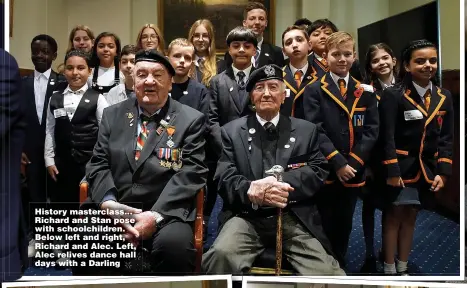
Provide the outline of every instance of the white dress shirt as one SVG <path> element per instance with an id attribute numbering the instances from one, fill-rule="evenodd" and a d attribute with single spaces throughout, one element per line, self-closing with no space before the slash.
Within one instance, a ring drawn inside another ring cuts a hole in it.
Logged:
<path id="1" fill-rule="evenodd" d="M 39 123 L 41 124 L 44 106 L 45 104 L 45 99 L 48 83 L 50 76 L 51 72 L 51 68 L 48 69 L 48 70 L 43 73 L 37 72 L 39 71 L 34 70 L 34 91 L 35 99 L 36 111 L 38 118 Z"/>
<path id="2" fill-rule="evenodd" d="M 301 70 L 302 74 L 301 78 L 301 82 L 303 82 L 303 78 L 304 78 L 306 72 L 307 72 L 309 64 L 308 65 L 308 60 L 304 66 L 300 68 L 296 68 L 290 64 L 289 65 L 290 68 L 292 73 L 292 76 L 295 77 L 295 75 L 296 71 Z"/>
<path id="3" fill-rule="evenodd" d="M 110 86 L 114 84 L 115 80 L 115 66 L 113 67 L 107 68 L 99 66 L 98 71 L 97 84 L 101 86 Z M 94 68 L 93 68 L 87 82 L 88 82 L 88 86 L 91 87 L 94 73 Z M 120 78 L 120 83 L 124 83 L 125 78 L 121 70 L 119 74 Z"/>
<path id="4" fill-rule="evenodd" d="M 50 166 L 55 165 L 54 156 L 55 158 L 55 150 L 54 152 L 55 144 L 54 130 L 55 128 L 55 118 L 53 114 L 50 110 L 50 100 L 48 104 L 47 115 L 46 129 L 45 148 L 44 155 L 46 168 Z M 86 84 L 82 87 L 74 92 L 68 86 L 63 93 L 63 100 L 64 108 L 70 121 L 71 121 L 76 110 L 83 96 L 88 89 L 88 85 Z M 103 95 L 99 94 L 97 105 L 96 113 L 96 117 L 100 125 L 102 117 L 104 108 L 108 107 L 108 104 Z"/>
<path id="5" fill-rule="evenodd" d="M 426 87 L 422 87 L 417 84 L 416 83 L 412 81 L 413 84 L 423 103 L 425 103 L 424 95 L 429 88 L 431 92 L 432 89 L 432 82 L 430 81 L 428 85 Z"/>
<path id="6" fill-rule="evenodd" d="M 339 89 L 339 87 L 338 80 L 340 79 L 344 79 L 345 81 L 346 89 L 347 89 L 349 81 L 349 73 L 346 73 L 348 74 L 344 77 L 341 77 L 337 75 L 332 72 L 330 72 L 330 74 L 334 82 Z"/>
<path id="7" fill-rule="evenodd" d="M 243 79 L 245 83 L 245 85 L 247 81 L 251 72 L 252 66 L 251 64 L 248 68 L 247 68 L 244 70 L 240 70 L 234 67 L 234 65 L 232 65 L 233 70 L 236 82 L 238 83 L 239 81 L 238 73 L 239 71 L 243 71 L 245 74 L 245 78 Z"/>
<path id="8" fill-rule="evenodd" d="M 261 125 L 263 128 L 264 126 L 267 122 L 270 122 L 274 124 L 276 128 L 278 125 L 278 123 L 280 118 L 280 114 L 279 112 L 276 116 L 269 121 L 266 120 L 262 118 L 257 114 L 256 115 L 258 121 Z"/>

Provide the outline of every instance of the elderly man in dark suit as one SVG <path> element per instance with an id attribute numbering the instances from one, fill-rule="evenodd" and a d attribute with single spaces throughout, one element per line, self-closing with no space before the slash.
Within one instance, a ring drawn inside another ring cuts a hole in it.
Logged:
<path id="1" fill-rule="evenodd" d="M 277 208 L 282 208 L 283 245 L 284 255 L 298 273 L 304 275 L 346 275 L 331 254 L 330 245 L 321 227 L 315 199 L 328 174 L 327 161 L 319 150 L 318 133 L 315 125 L 300 119 L 283 116 L 279 112 L 286 95 L 283 79 L 283 72 L 277 65 L 267 65 L 251 73 L 246 89 L 250 93 L 251 101 L 255 105 L 256 115 L 247 116 L 233 121 L 222 127 L 222 137 L 223 151 L 217 167 L 215 179 L 218 183 L 219 192 L 224 201 L 221 217 L 223 226 L 211 249 L 203 256 L 203 268 L 209 273 L 228 273 L 239 274 L 249 270 L 256 257 L 262 253 L 268 245 L 274 245 L 276 233 Z M 276 165 L 282 166 L 285 170 L 280 181 L 273 177 L 267 176 L 265 171 Z"/>
<path id="2" fill-rule="evenodd" d="M 139 51 L 135 56 L 134 80 L 136 99 L 128 99 L 105 109 L 99 131 L 98 140 L 91 159 L 86 168 L 86 176 L 90 186 L 90 199 L 81 207 L 108 210 L 122 210 L 133 214 L 134 225 L 127 224 L 123 226 L 127 240 L 150 251 L 151 271 L 162 274 L 186 274 L 194 271 L 195 253 L 193 238 L 193 223 L 195 219 L 195 199 L 198 192 L 205 186 L 207 171 L 204 161 L 204 143 L 205 115 L 168 97 L 171 86 L 171 80 L 175 72 L 167 58 L 155 50 Z"/>
<path id="3" fill-rule="evenodd" d="M 20 185 L 20 170 L 21 150 L 24 143 L 25 132 L 24 111 L 22 105 L 20 94 L 20 77 L 18 65 L 15 59 L 8 53 L 4 50 L 0 48 L 0 169 L 1 173 L 0 182 L 0 282 L 11 281 L 21 278 L 23 269 L 27 266 L 27 240 L 22 217 Z"/>

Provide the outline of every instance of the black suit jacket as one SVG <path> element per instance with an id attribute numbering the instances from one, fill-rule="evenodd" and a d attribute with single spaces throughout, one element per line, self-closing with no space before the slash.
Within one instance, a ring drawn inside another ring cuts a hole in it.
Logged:
<path id="1" fill-rule="evenodd" d="M 118 193 L 117 201 L 141 208 L 145 211 L 150 210 L 158 212 L 167 218 L 174 217 L 186 222 L 195 221 L 196 206 L 195 199 L 196 195 L 205 185 L 208 171 L 204 162 L 205 155 L 204 148 L 204 115 L 197 111 L 168 97 L 169 107 L 166 115 L 171 118 L 166 121 L 176 129 L 173 135 L 174 148 L 181 148 L 183 165 L 179 171 L 161 165 L 162 156 L 160 154 L 161 148 L 168 148 L 168 135 L 166 129 L 159 136 L 154 129 L 150 132 L 137 164 L 135 160 L 135 154 L 138 113 L 136 99 L 128 99 L 105 109 L 99 131 L 98 140 L 91 159 L 88 163 L 86 169 L 87 178 L 90 184 L 91 200 L 96 206 L 100 204 L 108 191 L 116 189 Z"/>
<path id="2" fill-rule="evenodd" d="M 259 59 L 259 64 L 254 68 L 259 68 L 266 65 L 271 64 L 275 64 L 279 66 L 279 67 L 283 67 L 285 64 L 284 56 L 281 48 L 272 44 L 263 41 L 261 48 Z M 227 51 L 224 57 L 225 62 L 225 66 L 221 66 L 220 71 L 222 72 L 221 68 L 226 69 L 232 65 L 233 61 L 230 55 Z"/>
<path id="3" fill-rule="evenodd" d="M 436 175 L 450 176 L 452 171 L 454 121 L 453 101 L 449 90 L 432 85 L 430 106 L 427 112 L 422 100 L 412 83 L 405 91 L 402 87 L 390 87 L 384 90 L 379 105 L 379 109 L 381 121 L 381 139 L 383 146 L 383 164 L 387 177 L 401 177 L 409 185 L 415 183 L 420 178 L 431 185 Z M 417 113 L 420 117 L 411 118 L 406 113 Z"/>
<path id="4" fill-rule="evenodd" d="M 278 125 L 279 136 L 276 154 L 276 165 L 280 165 L 286 169 L 283 175 L 283 181 L 289 183 L 295 190 L 289 194 L 288 206 L 303 224 L 323 245 L 331 253 L 330 246 L 321 226 L 321 221 L 316 205 L 316 196 L 319 192 L 328 174 L 327 161 L 319 149 L 317 126 L 302 119 L 297 119 L 281 115 Z M 246 194 L 252 181 L 263 178 L 261 142 L 258 131 L 253 134 L 248 131 L 257 124 L 256 115 L 249 115 L 233 121 L 222 127 L 222 139 L 223 147 L 222 154 L 217 167 L 215 179 L 218 183 L 218 191 L 224 202 L 220 220 L 222 224 L 232 217 L 247 214 L 253 214 L 252 204 Z"/>
<path id="5" fill-rule="evenodd" d="M 27 251 L 27 247 L 28 243 L 26 235 L 24 221 L 21 207 L 20 176 L 20 172 L 21 154 L 24 142 L 25 135 L 24 108 L 20 93 L 20 88 L 21 82 L 18 65 L 15 59 L 8 53 L 0 48 L 0 169 L 2 176 L 0 179 L 0 192 L 1 196 L 0 205 L 0 254 L 0 282 L 13 281 L 21 277 L 24 268 L 28 266 Z"/>
<path id="6" fill-rule="evenodd" d="M 27 129 L 25 146 L 23 151 L 28 157 L 31 162 L 31 164 L 27 166 L 27 174 L 34 173 L 38 173 L 40 168 L 45 168 L 44 157 L 44 147 L 46 130 L 47 107 L 52 94 L 57 91 L 63 91 L 66 86 L 66 81 L 63 76 L 58 74 L 52 70 L 50 74 L 49 80 L 44 101 L 41 123 L 38 120 L 36 109 L 34 85 L 34 74 L 22 78 L 22 97 L 25 102 L 27 114 L 26 112 Z M 41 177 L 44 177 L 43 172 Z M 33 189 L 35 187 L 29 187 Z"/>
<path id="7" fill-rule="evenodd" d="M 210 93 L 209 110 L 209 114 L 210 140 L 209 145 L 212 146 L 216 162 L 220 155 L 222 146 L 220 127 L 232 121 L 250 113 L 249 104 L 251 103 L 249 95 L 245 90 L 241 90 L 235 79 L 235 78 L 232 66 L 229 66 L 225 71 L 215 76 L 211 81 L 209 89 Z M 251 72 L 253 72 L 253 67 Z"/>
<path id="8" fill-rule="evenodd" d="M 372 91 L 365 91 L 358 81 L 350 77 L 347 89 L 347 99 L 344 101 L 337 86 L 328 72 L 320 80 L 310 85 L 305 89 L 303 102 L 306 120 L 316 124 L 320 128 L 321 148 L 323 153 L 333 166 L 335 171 L 348 164 L 357 171 L 354 178 L 343 184 L 348 187 L 359 187 L 365 185 L 365 165 L 377 140 L 379 131 L 379 118 L 376 97 L 371 86 L 367 86 Z M 329 182 L 335 181 L 337 177 L 334 171 L 329 178 Z"/>

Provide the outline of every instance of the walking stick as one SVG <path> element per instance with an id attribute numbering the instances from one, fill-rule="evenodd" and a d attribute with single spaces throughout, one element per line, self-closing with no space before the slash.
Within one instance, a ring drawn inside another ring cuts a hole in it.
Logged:
<path id="1" fill-rule="evenodd" d="M 276 242 L 276 271 L 275 269 L 276 276 L 280 276 L 281 272 L 282 254 L 282 210 L 281 208 L 277 208 L 278 217 L 277 221 Z M 273 175 L 279 182 L 283 182 L 282 173 L 283 175 L 284 169 L 282 166 L 278 165 L 274 165 L 272 168 L 264 172 L 268 175 Z"/>

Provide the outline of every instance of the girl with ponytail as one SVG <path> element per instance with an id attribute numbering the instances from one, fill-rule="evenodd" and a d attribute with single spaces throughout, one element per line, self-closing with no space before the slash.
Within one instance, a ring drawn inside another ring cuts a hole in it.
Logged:
<path id="1" fill-rule="evenodd" d="M 427 200 L 436 200 L 435 196 L 445 185 L 452 172 L 453 138 L 453 100 L 450 92 L 437 86 L 438 54 L 437 47 L 432 43 L 426 40 L 417 40 L 409 43 L 403 51 L 400 59 L 399 78 L 401 82 L 392 87 L 384 89 L 379 103 L 380 123 L 380 134 L 383 156 L 382 162 L 385 186 L 385 198 L 383 234 L 384 268 L 385 274 L 408 275 L 408 260 L 411 249 L 417 213 Z M 397 261 L 394 260 L 397 251 Z"/>

